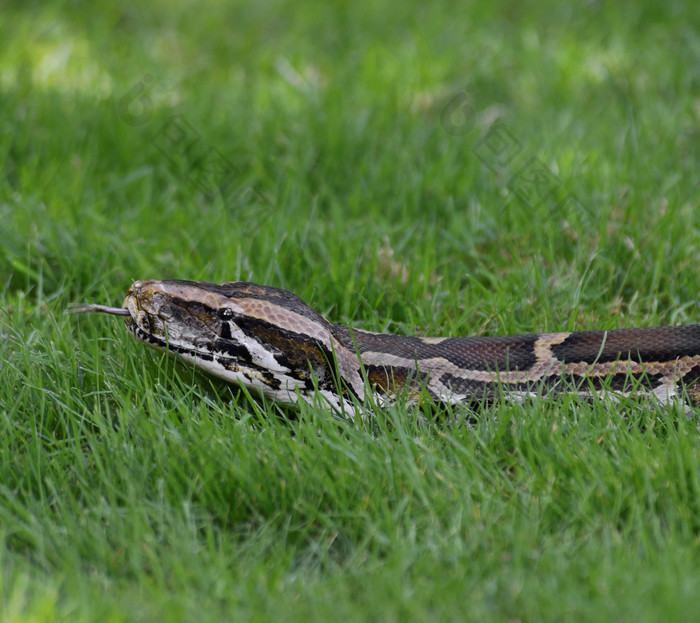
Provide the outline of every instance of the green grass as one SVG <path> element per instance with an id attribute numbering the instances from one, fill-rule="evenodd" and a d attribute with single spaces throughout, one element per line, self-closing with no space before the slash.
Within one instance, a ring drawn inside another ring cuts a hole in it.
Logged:
<path id="1" fill-rule="evenodd" d="M 2 621 L 346 621 L 687 621 L 696 616 L 700 579 L 700 439 L 696 422 L 674 407 L 587 405 L 568 398 L 545 404 L 498 404 L 481 412 L 474 427 L 420 423 L 402 406 L 377 412 L 369 423 L 342 423 L 318 407 L 287 411 L 223 389 L 133 341 L 116 318 L 64 316 L 69 301 L 119 304 L 129 284 L 138 278 L 243 279 L 289 288 L 332 320 L 372 330 L 441 335 L 493 334 L 698 322 L 700 243 L 697 212 L 700 178 L 700 11 L 694 2 L 589 3 L 576 8 L 554 2 L 426 3 L 201 2 L 81 3 L 7 2 L 0 23 L 0 608 Z M 558 186 L 553 201 L 574 194 L 580 203 L 527 202 L 516 196 L 510 178 L 536 156 Z M 521 148 L 511 161 L 491 169 L 478 158 L 496 128 L 504 128 Z M 206 154 L 224 157 L 228 173 L 207 179 L 198 163 Z M 125 108 L 127 94 L 141 82 L 145 99 Z"/>

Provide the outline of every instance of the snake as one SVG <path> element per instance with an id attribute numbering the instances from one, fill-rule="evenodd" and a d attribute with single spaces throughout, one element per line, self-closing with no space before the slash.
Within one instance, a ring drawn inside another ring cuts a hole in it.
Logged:
<path id="1" fill-rule="evenodd" d="M 69 312 L 96 312 L 124 316 L 127 331 L 144 344 L 179 357 L 202 371 L 284 403 L 323 403 L 342 413 L 354 413 L 357 406 L 376 396 L 382 405 L 404 400 L 411 404 L 481 404 L 503 398 L 522 401 L 571 393 L 590 398 L 603 394 L 617 400 L 626 396 L 650 396 L 662 404 L 681 399 L 687 407 L 700 404 L 700 324 L 492 336 L 426 337 L 373 332 L 330 322 L 298 296 L 283 289 L 241 281 L 218 283 L 172 279 L 135 281 L 128 290 L 121 308 L 88 303 L 75 305 Z"/>

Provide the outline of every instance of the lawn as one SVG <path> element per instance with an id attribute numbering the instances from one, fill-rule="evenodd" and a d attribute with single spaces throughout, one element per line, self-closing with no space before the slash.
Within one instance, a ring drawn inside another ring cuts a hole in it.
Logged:
<path id="1" fill-rule="evenodd" d="M 63 314 L 71 301 L 119 305 L 131 281 L 144 278 L 252 281 L 291 289 L 332 321 L 372 330 L 421 335 L 482 335 L 699 322 L 700 9 L 694 1 L 561 4 L 553 1 L 321 3 L 298 1 L 94 3 L 7 0 L 0 21 L 0 615 L 1 621 L 687 621 L 696 618 L 700 591 L 700 440 L 698 414 L 642 402 L 588 404 L 572 398 L 522 404 L 498 403 L 455 425 L 439 415 L 423 423 L 406 405 L 374 410 L 368 422 L 343 422 L 319 406 L 284 409 L 214 383 L 131 339 L 118 318 Z"/>

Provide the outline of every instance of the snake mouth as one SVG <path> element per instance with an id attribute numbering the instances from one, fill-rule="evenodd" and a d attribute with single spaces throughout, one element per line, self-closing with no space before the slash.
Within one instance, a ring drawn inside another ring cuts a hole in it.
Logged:
<path id="1" fill-rule="evenodd" d="M 165 350 L 169 347 L 167 340 L 162 339 L 145 331 L 130 317 L 125 318 L 125 325 L 129 333 L 139 340 L 149 344 L 154 347 Z"/>

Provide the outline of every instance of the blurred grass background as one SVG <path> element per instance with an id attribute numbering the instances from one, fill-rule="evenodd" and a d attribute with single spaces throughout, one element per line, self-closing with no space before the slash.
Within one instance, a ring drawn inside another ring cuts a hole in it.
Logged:
<path id="1" fill-rule="evenodd" d="M 689 620 L 698 588 L 697 429 L 683 415 L 630 404 L 619 411 L 567 401 L 541 406 L 499 405 L 471 430 L 419 428 L 408 413 L 391 409 L 367 430 L 333 423 L 322 409 L 303 409 L 291 422 L 273 406 L 222 396 L 188 372 L 132 343 L 119 323 L 103 318 L 65 318 L 61 312 L 70 300 L 119 304 L 128 285 L 138 278 L 243 279 L 289 288 L 335 322 L 403 333 L 469 335 L 697 322 L 700 243 L 697 216 L 700 110 L 700 11 L 694 2 L 652 3 L 467 2 L 463 3 L 155 2 L 5 2 L 0 23 L 0 522 L 1 608 L 8 620 L 201 620 L 232 619 L 463 620 Z M 546 169 L 551 194 L 524 200 L 513 191 L 533 157 Z M 498 127 L 519 151 L 496 166 L 483 157 Z"/>

